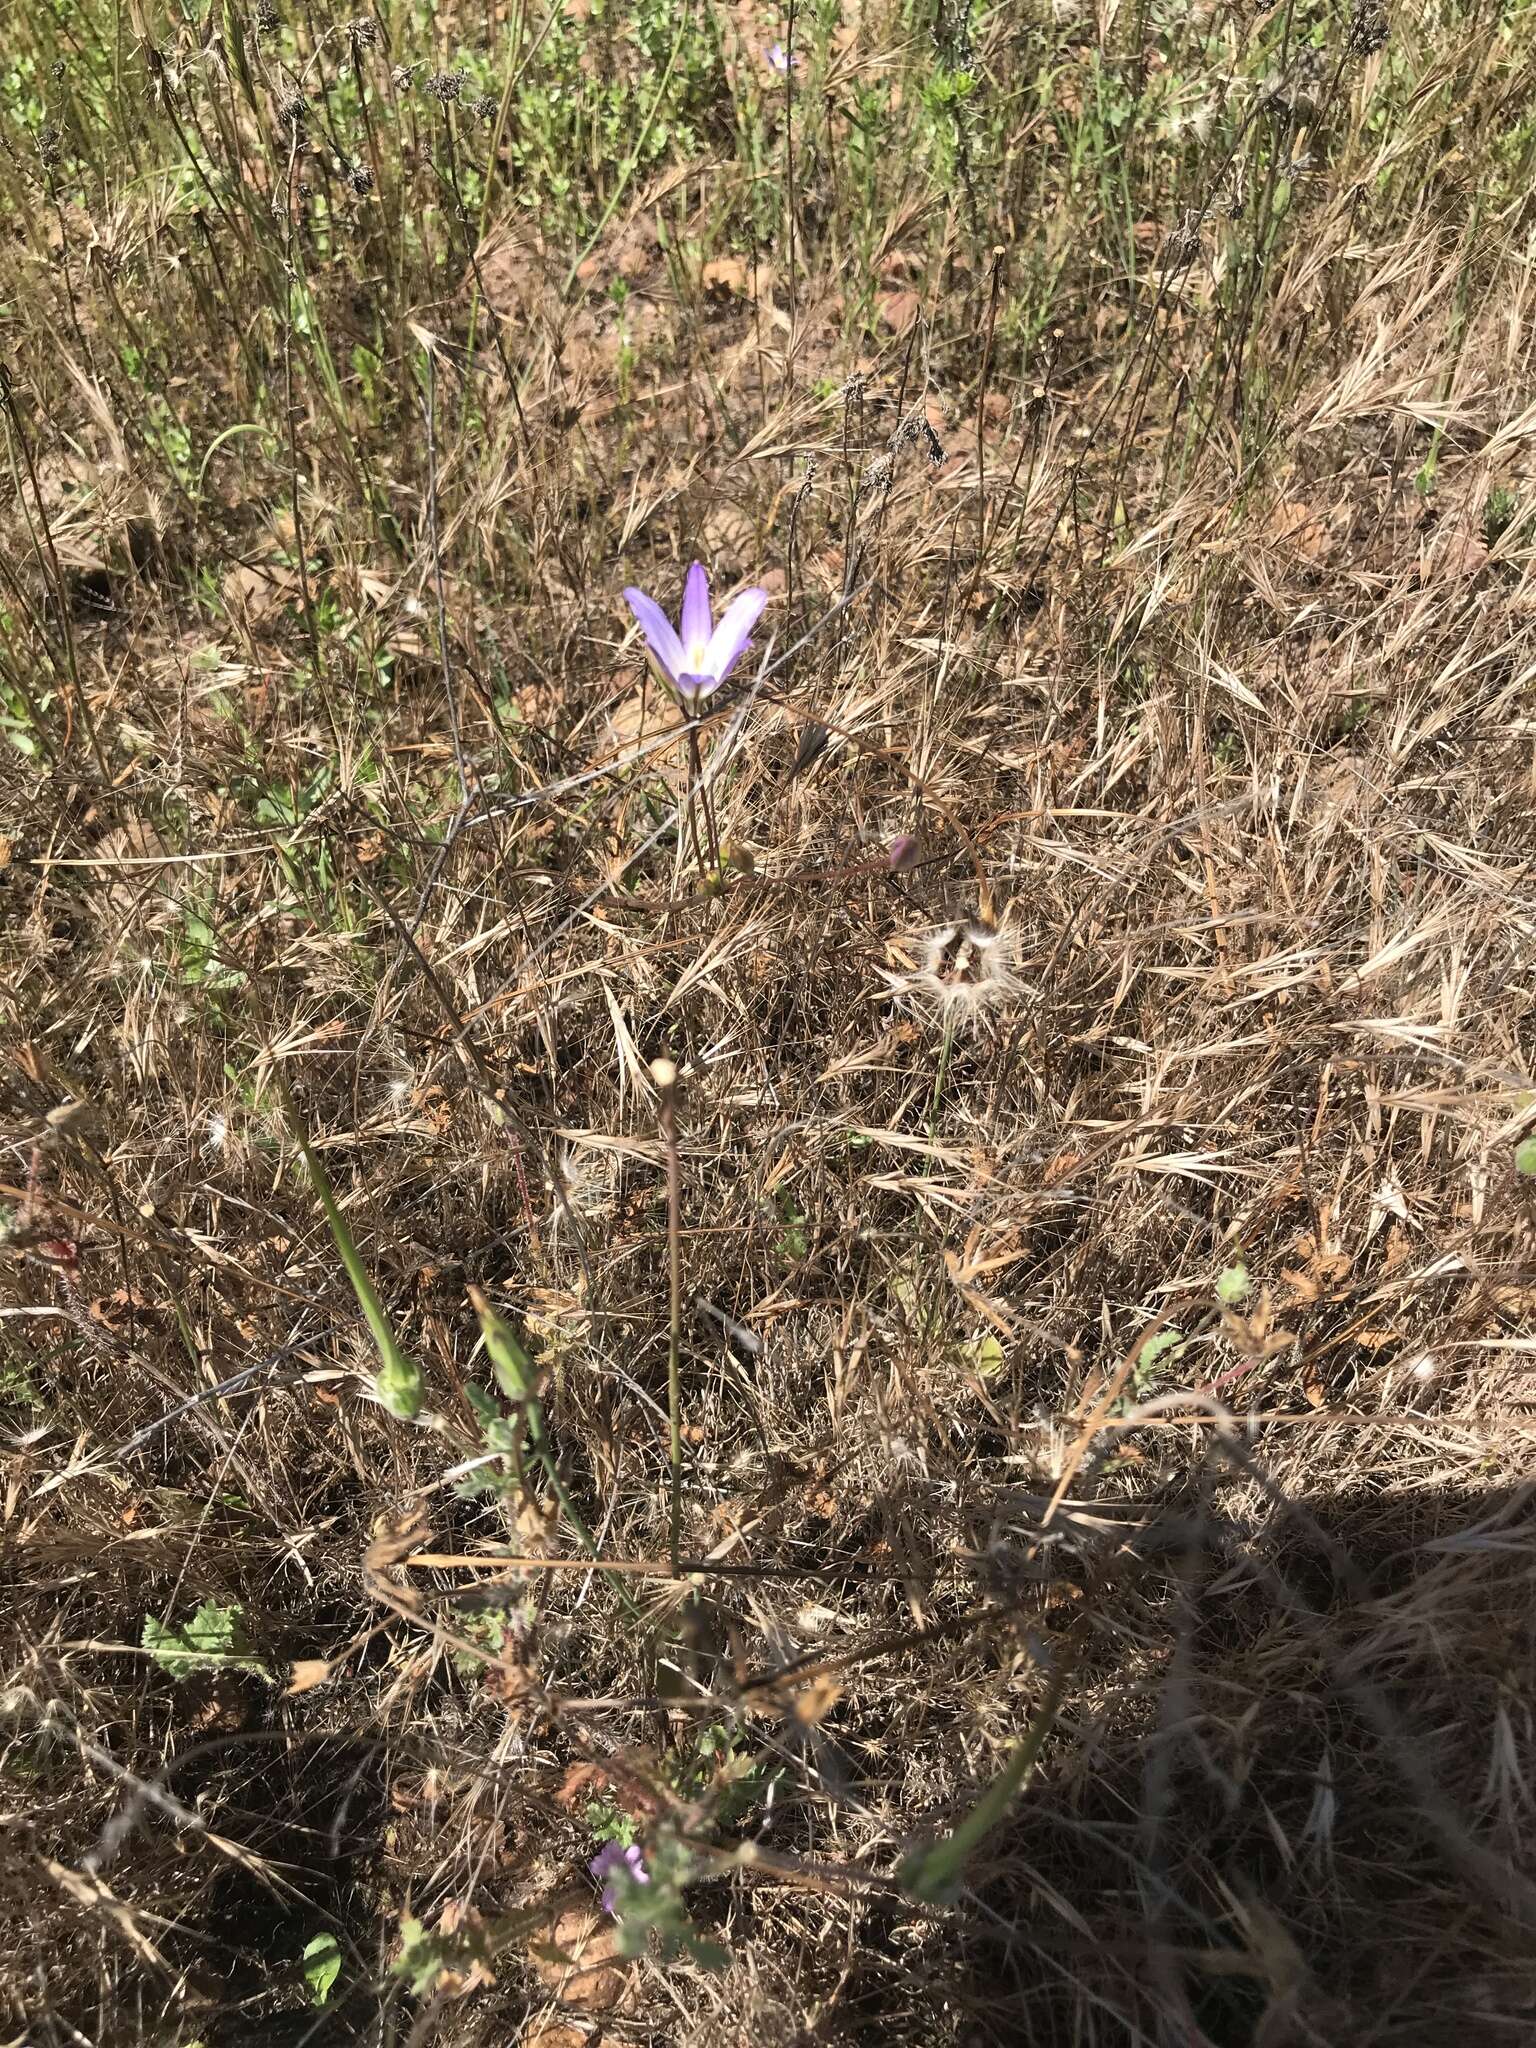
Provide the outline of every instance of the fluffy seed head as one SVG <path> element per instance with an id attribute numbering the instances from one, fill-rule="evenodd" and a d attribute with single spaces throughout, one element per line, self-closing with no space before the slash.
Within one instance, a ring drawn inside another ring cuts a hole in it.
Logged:
<path id="1" fill-rule="evenodd" d="M 974 1022 L 1008 1004 L 1021 994 L 1023 986 L 1015 970 L 1016 950 L 1010 933 L 980 912 L 975 916 L 939 927 L 921 943 L 919 968 L 906 976 L 890 978 L 897 993 L 955 1023 Z"/>

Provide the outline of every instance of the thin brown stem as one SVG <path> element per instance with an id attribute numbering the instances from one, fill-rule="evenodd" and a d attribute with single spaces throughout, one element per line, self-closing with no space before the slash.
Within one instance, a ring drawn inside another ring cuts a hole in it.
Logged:
<path id="1" fill-rule="evenodd" d="M 436 417 L 436 351 L 429 341 L 424 347 L 427 394 L 423 410 L 426 429 L 428 468 L 427 495 L 428 532 L 435 591 L 437 635 L 446 710 L 462 803 L 468 801 L 470 792 L 469 776 L 461 736 L 459 711 L 448 649 L 446 602 L 439 536 L 437 493 Z"/>
<path id="2" fill-rule="evenodd" d="M 670 1478 L 669 1529 L 669 1560 L 672 1577 L 680 1574 L 680 1532 L 682 1484 L 682 1449 L 680 1377 L 682 1320 L 681 1301 L 681 1175 L 676 1122 L 677 1069 L 671 1060 L 659 1059 L 652 1063 L 651 1075 L 660 1093 L 660 1126 L 666 1152 L 667 1178 L 669 1313 L 668 1398 Z"/>

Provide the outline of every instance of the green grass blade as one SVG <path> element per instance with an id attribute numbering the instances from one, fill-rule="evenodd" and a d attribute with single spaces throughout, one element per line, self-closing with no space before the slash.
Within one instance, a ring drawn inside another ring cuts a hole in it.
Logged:
<path id="1" fill-rule="evenodd" d="M 367 1323 L 380 1361 L 374 1389 L 382 1405 L 396 1418 L 410 1422 L 418 1417 L 424 1401 L 424 1377 L 420 1368 L 399 1343 L 324 1170 L 311 1147 L 285 1084 L 277 1079 L 285 1117 L 321 1206 L 360 1308 Z"/>
<path id="2" fill-rule="evenodd" d="M 1043 1745 L 1060 1711 L 1070 1666 L 1064 1657 L 1052 1672 L 1041 1705 L 1001 1771 L 975 1803 L 964 1819 L 948 1834 L 910 1853 L 899 1867 L 898 1880 L 909 1893 L 923 1901 L 941 1903 L 952 1900 L 960 1889 L 966 1862 L 989 1833 L 999 1824 L 1031 1775 Z"/>

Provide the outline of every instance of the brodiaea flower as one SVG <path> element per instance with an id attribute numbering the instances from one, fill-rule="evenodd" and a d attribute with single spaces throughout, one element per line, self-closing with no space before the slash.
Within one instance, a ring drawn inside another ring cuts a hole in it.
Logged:
<path id="1" fill-rule="evenodd" d="M 787 74 L 792 67 L 798 70 L 801 60 L 798 52 L 792 59 L 781 42 L 776 41 L 772 46 L 764 51 L 765 60 L 772 69 L 782 75 Z"/>
<path id="2" fill-rule="evenodd" d="M 624 1845 L 611 1840 L 588 1864 L 590 1874 L 602 1886 L 601 1903 L 603 1910 L 611 1916 L 615 1915 L 620 1889 L 620 1873 L 634 1884 L 648 1884 L 650 1880 L 641 1849 L 636 1845 Z"/>
<path id="3" fill-rule="evenodd" d="M 768 600 L 768 591 L 754 586 L 736 595 L 717 622 L 713 620 L 707 571 L 696 560 L 689 569 L 684 592 L 679 633 L 653 599 L 631 586 L 622 594 L 643 631 L 649 652 L 667 679 L 685 699 L 700 699 L 718 688 L 749 644 L 750 633 Z"/>

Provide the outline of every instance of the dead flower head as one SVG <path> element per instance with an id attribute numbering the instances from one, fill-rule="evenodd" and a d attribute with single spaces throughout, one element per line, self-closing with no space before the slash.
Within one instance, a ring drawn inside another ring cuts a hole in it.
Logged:
<path id="1" fill-rule="evenodd" d="M 426 91 L 445 109 L 459 101 L 463 95 L 467 77 L 461 69 L 435 72 L 426 80 Z"/>
<path id="2" fill-rule="evenodd" d="M 1017 949 L 1011 931 L 980 911 L 976 915 L 940 927 L 922 939 L 917 949 L 918 965 L 906 974 L 886 976 L 898 997 L 939 1015 L 948 1025 L 974 1024 L 1018 998 L 1024 987 L 1016 971 Z"/>

